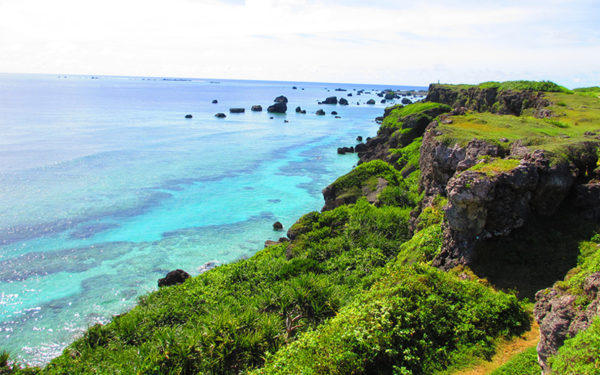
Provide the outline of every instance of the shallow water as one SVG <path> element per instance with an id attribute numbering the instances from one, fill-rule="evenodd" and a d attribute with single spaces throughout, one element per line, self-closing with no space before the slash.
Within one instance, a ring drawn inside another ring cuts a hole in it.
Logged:
<path id="1" fill-rule="evenodd" d="M 172 269 L 181 268 L 196 276 L 207 262 L 223 263 L 250 256 L 262 248 L 265 240 L 280 238 L 284 233 L 272 231 L 272 223 L 277 220 L 287 228 L 302 214 L 322 207 L 321 189 L 356 164 L 356 155 L 336 155 L 336 147 L 355 144 L 356 136 L 374 136 L 378 126 L 372 119 L 382 114 L 384 106 L 372 89 L 383 90 L 384 86 L 285 82 L 187 80 L 181 81 L 126 77 L 0 75 L 0 347 L 29 364 L 43 364 L 58 354 L 87 327 L 131 308 L 139 296 L 155 289 L 157 280 Z M 289 100 L 287 115 L 270 115 L 265 109 L 277 95 L 286 95 Z M 353 93 L 350 106 L 318 105 L 316 100 Z M 246 107 L 246 114 L 228 114 L 229 107 Z M 249 110 L 253 104 L 261 104 L 265 111 L 255 113 Z M 294 113 L 296 105 L 308 110 L 306 115 Z M 313 115 L 318 108 L 325 108 L 327 116 Z M 372 93 L 356 96 L 356 89 L 366 89 Z M 216 112 L 227 113 L 227 119 L 214 118 Z M 370 98 L 376 98 L 377 105 L 363 104 Z M 334 110 L 343 118 L 337 119 L 328 113 Z M 348 92 L 334 92 L 339 86 Z"/>

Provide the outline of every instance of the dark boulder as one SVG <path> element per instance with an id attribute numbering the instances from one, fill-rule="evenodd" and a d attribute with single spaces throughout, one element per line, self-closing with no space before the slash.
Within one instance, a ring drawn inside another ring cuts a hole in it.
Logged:
<path id="1" fill-rule="evenodd" d="M 356 141 L 361 142 L 362 142 L 363 138 L 362 136 L 357 136 Z"/>
<path id="2" fill-rule="evenodd" d="M 190 114 L 186 114 L 185 117 L 187 119 L 191 119 L 193 116 Z"/>
<path id="3" fill-rule="evenodd" d="M 387 100 L 383 99 L 379 102 L 383 104 L 387 102 L 385 101 Z"/>
<path id="4" fill-rule="evenodd" d="M 283 226 L 281 222 L 277 221 L 273 224 L 273 230 L 274 230 L 278 231 L 283 230 Z"/>
<path id="5" fill-rule="evenodd" d="M 371 105 L 377 104 L 376 103 L 374 99 L 370 99 L 365 103 Z"/>
<path id="6" fill-rule="evenodd" d="M 337 115 L 334 117 L 337 119 L 341 118 L 341 116 Z"/>
<path id="7" fill-rule="evenodd" d="M 412 104 L 412 101 L 411 100 L 407 98 L 403 98 L 401 101 L 401 103 L 406 105 L 408 104 Z"/>
<path id="8" fill-rule="evenodd" d="M 254 105 L 251 107 L 251 111 L 257 112 L 261 112 L 263 110 L 261 105 Z"/>
<path id="9" fill-rule="evenodd" d="M 178 269 L 169 272 L 165 277 L 158 280 L 158 287 L 170 286 L 183 283 L 187 279 L 191 277 L 188 273 L 180 269 Z"/>
<path id="10" fill-rule="evenodd" d="M 297 106 L 295 110 L 296 113 L 301 113 L 302 111 L 301 107 L 299 106 Z"/>
<path id="11" fill-rule="evenodd" d="M 307 113 L 306 110 L 301 110 L 300 114 L 301 113 L 302 114 L 306 114 Z"/>
<path id="12" fill-rule="evenodd" d="M 346 95 L 350 97 L 354 95 L 352 93 L 349 93 Z M 340 98 L 340 100 L 341 100 L 341 99 Z"/>
<path id="13" fill-rule="evenodd" d="M 214 115 L 216 116 L 214 117 L 220 118 L 224 118 L 227 116 L 223 113 L 218 113 Z"/>
<path id="14" fill-rule="evenodd" d="M 392 92 L 389 92 L 385 94 L 384 97 L 387 100 L 391 100 L 396 98 L 397 96 L 396 94 Z"/>
<path id="15" fill-rule="evenodd" d="M 348 99 L 342 98 L 340 98 L 339 103 L 341 105 L 347 105 L 349 104 L 347 100 Z"/>
<path id="16" fill-rule="evenodd" d="M 324 110 L 322 109 L 320 109 L 316 111 L 316 115 L 318 115 L 322 116 L 326 114 Z"/>
<path id="17" fill-rule="evenodd" d="M 283 96 L 279 96 L 274 99 L 274 102 L 279 103 L 288 103 L 288 101 L 287 97 L 286 97 L 282 95 Z"/>
<path id="18" fill-rule="evenodd" d="M 295 90 L 298 88 L 295 86 L 293 86 L 292 89 Z"/>
<path id="19" fill-rule="evenodd" d="M 245 109 L 243 108 L 230 108 L 230 113 L 244 113 L 245 111 Z"/>
<path id="20" fill-rule="evenodd" d="M 218 100 L 214 99 L 213 101 L 212 99 L 212 104 L 217 104 L 218 102 Z"/>
<path id="21" fill-rule="evenodd" d="M 337 104 L 338 102 L 336 95 L 331 97 L 327 97 L 322 103 L 323 104 Z"/>
<path id="22" fill-rule="evenodd" d="M 336 111 L 332 111 L 331 114 L 332 115 L 337 115 L 338 113 Z"/>
<path id="23" fill-rule="evenodd" d="M 280 101 L 281 102 L 276 102 L 276 103 L 268 107 L 267 110 L 270 113 L 284 113 L 287 111 L 287 107 L 286 102 Z"/>

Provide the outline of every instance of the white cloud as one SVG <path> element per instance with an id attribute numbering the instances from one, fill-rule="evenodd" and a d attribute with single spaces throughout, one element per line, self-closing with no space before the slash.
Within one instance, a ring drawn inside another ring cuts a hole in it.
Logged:
<path id="1" fill-rule="evenodd" d="M 413 84 L 425 84 L 438 79 L 449 82 L 523 78 L 553 79 L 567 85 L 593 79 L 598 70 L 595 63 L 600 57 L 596 7 L 591 2 L 577 1 L 564 5 L 559 1 L 451 2 L 419 2 L 404 6 L 386 6 L 385 2 L 371 3 L 367 6 L 353 2 L 319 2 L 307 0 L 248 0 L 244 1 L 165 0 L 55 0 L 51 2 L 39 0 L 2 0 L 0 7 L 0 71 L 177 76 Z"/>

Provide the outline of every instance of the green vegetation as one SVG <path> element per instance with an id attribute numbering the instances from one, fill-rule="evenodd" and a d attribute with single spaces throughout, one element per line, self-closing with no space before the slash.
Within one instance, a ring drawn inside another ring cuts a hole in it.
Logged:
<path id="1" fill-rule="evenodd" d="M 508 81 L 500 82 L 490 81 L 481 83 L 476 85 L 462 84 L 455 85 L 449 84 L 443 84 L 438 86 L 460 90 L 466 90 L 470 88 L 478 88 L 482 89 L 495 88 L 499 91 L 520 91 L 527 90 L 545 92 L 559 92 L 568 93 L 572 91 L 551 81 L 536 81 L 519 80 L 515 81 Z"/>
<path id="2" fill-rule="evenodd" d="M 541 373 L 541 369 L 537 361 L 537 351 L 535 346 L 534 346 L 515 356 L 501 367 L 493 371 L 490 375 L 538 375 Z"/>
<path id="3" fill-rule="evenodd" d="M 444 104 L 429 102 L 421 102 L 412 104 L 404 106 L 395 106 L 384 119 L 381 126 L 382 129 L 388 129 L 397 130 L 403 128 L 403 124 L 409 120 L 413 123 L 425 124 L 425 126 L 440 113 L 448 112 L 452 109 Z M 414 128 L 413 124 L 410 128 Z"/>
<path id="4" fill-rule="evenodd" d="M 514 159 L 502 159 L 496 158 L 490 161 L 478 163 L 468 170 L 473 171 L 484 173 L 489 176 L 494 176 L 500 173 L 508 171 L 513 169 L 520 164 L 520 160 Z"/>
<path id="5" fill-rule="evenodd" d="M 524 330 L 529 325 L 529 319 L 514 296 L 494 292 L 475 281 L 465 281 L 450 273 L 445 273 L 426 265 L 393 269 L 369 291 L 341 310 L 337 316 L 316 329 L 306 333 L 298 340 L 267 359 L 265 367 L 253 373 L 260 374 L 362 374 L 366 373 L 391 374 L 430 374 L 447 366 L 458 352 L 476 352 L 481 355 L 490 355 L 494 346 L 493 337 L 510 335 Z"/>
<path id="6" fill-rule="evenodd" d="M 597 317 L 588 329 L 580 332 L 574 338 L 566 340 L 563 346 L 559 350 L 557 354 L 550 359 L 550 363 L 553 373 L 560 374 L 577 374 L 596 375 L 600 374 L 600 318 Z"/>

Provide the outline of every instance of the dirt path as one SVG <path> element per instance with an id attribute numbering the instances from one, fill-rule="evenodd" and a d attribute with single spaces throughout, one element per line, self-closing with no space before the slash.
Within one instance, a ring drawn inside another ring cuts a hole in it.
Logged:
<path id="1" fill-rule="evenodd" d="M 475 367 L 456 372 L 454 375 L 483 375 L 491 373 L 491 372 L 504 364 L 514 356 L 537 344 L 539 340 L 539 327 L 535 319 L 532 325 L 531 330 L 516 338 L 510 341 L 505 342 L 499 345 L 496 353 L 490 362 L 484 362 L 479 364 Z"/>

